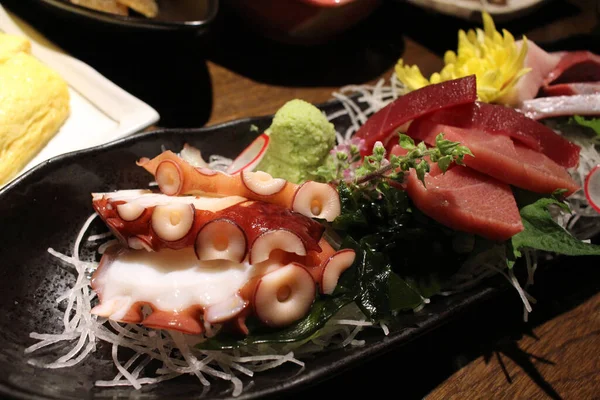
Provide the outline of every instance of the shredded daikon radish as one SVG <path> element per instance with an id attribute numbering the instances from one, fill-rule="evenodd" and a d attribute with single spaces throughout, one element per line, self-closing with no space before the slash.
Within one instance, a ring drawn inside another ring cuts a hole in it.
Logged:
<path id="1" fill-rule="evenodd" d="M 89 236 L 87 240 L 88 242 L 95 241 L 107 238 L 113 235 L 112 234 L 111 232 L 105 232 L 105 233 L 94 235 Z"/>

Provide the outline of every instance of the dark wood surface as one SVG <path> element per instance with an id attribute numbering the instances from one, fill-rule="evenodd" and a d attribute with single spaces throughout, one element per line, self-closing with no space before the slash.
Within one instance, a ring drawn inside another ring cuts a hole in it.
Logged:
<path id="1" fill-rule="evenodd" d="M 161 115 L 160 127 L 186 127 L 210 125 L 238 118 L 271 114 L 288 100 L 299 97 L 316 104 L 331 99 L 332 91 L 346 84 L 375 82 L 382 77 L 389 78 L 396 60 L 402 56 L 409 64 L 418 64 L 426 75 L 439 69 L 444 49 L 455 49 L 457 29 L 474 27 L 474 23 L 429 13 L 401 2 L 389 1 L 365 22 L 329 45 L 306 48 L 291 47 L 265 40 L 252 33 L 224 7 L 211 32 L 204 35 L 162 35 L 150 33 L 115 32 L 102 26 L 89 26 L 77 21 L 64 20 L 23 0 L 2 2 L 68 52 L 90 64 L 121 86 L 154 106 Z M 464 399 L 536 399 L 541 398 L 600 399 L 600 274 L 596 260 L 583 258 L 568 260 L 555 270 L 542 272 L 532 291 L 539 301 L 528 323 L 523 322 L 517 293 L 509 292 L 483 304 L 410 344 L 324 382 L 290 396 L 304 398 L 335 390 L 340 398 L 355 398 L 357 391 L 380 389 L 393 390 L 396 398 Z M 508 29 L 517 37 L 523 34 L 549 50 L 588 49 L 600 53 L 597 1 L 548 1 L 534 12 L 512 21 L 498 23 L 499 27 Z"/>

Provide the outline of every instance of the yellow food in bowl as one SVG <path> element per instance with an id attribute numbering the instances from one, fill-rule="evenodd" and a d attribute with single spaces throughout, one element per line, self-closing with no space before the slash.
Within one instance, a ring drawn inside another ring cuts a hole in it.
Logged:
<path id="1" fill-rule="evenodd" d="M 57 73 L 29 54 L 31 45 L 27 39 L 0 33 L 0 185 L 4 184 L 16 176 L 27 164 L 48 142 L 58 131 L 70 114 L 68 85 Z"/>

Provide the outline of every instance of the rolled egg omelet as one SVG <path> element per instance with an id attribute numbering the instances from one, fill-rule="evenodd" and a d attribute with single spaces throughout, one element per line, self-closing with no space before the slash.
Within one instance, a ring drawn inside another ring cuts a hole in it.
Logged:
<path id="1" fill-rule="evenodd" d="M 30 54 L 30 42 L 26 39 L 0 33 L 0 186 L 15 177 L 58 131 L 70 114 L 68 85 L 58 74 Z"/>

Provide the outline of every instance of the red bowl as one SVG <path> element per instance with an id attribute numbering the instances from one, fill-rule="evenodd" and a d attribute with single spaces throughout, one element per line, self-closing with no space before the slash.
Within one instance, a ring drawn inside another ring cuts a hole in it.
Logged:
<path id="1" fill-rule="evenodd" d="M 381 4 L 383 0 L 230 0 L 229 2 L 249 25 L 262 34 L 278 41 L 306 44 L 313 44 L 327 41 L 355 25 L 367 17 Z"/>

